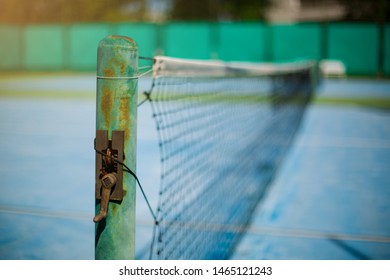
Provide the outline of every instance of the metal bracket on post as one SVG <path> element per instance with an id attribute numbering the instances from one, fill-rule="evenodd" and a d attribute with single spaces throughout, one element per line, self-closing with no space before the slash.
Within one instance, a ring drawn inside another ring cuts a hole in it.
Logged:
<path id="1" fill-rule="evenodd" d="M 96 153 L 95 188 L 95 198 L 100 201 L 100 212 L 93 218 L 94 222 L 99 222 L 107 216 L 108 202 L 111 201 L 123 201 L 123 168 L 117 161 L 123 162 L 124 158 L 124 131 L 112 131 L 112 140 L 108 139 L 108 130 L 96 130 L 96 139 L 95 148 L 98 152 Z"/>

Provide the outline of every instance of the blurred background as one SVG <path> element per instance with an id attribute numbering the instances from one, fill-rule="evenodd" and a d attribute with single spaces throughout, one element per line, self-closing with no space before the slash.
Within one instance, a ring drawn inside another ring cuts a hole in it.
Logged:
<path id="1" fill-rule="evenodd" d="M 388 24 L 390 17 L 390 1 L 340 0 L 323 1 L 319 0 L 203 0 L 195 1 L 173 0 L 99 0 L 95 1 L 83 0 L 74 1 L 48 0 L 1 0 L 0 23 L 0 70 L 83 70 L 94 71 L 96 63 L 96 47 L 99 40 L 109 34 L 131 35 L 138 43 L 141 55 L 150 56 L 157 54 L 172 56 L 204 59 L 217 58 L 225 60 L 268 61 L 274 62 L 300 59 L 331 60 L 339 60 L 344 64 L 347 74 L 356 75 L 381 76 L 390 75 L 390 28 Z"/>
<path id="2" fill-rule="evenodd" d="M 319 62 L 324 77 L 306 113 L 294 143 L 252 219 L 252 224 L 232 255 L 231 259 L 390 259 L 390 80 L 390 0 L 172 0 L 0 0 L 0 259 L 94 259 L 94 253 L 94 159 L 96 70 L 97 44 L 103 37 L 114 34 L 132 37 L 138 43 L 140 55 L 148 57 L 159 55 L 197 59 L 219 59 L 229 61 L 269 62 L 289 62 L 311 59 Z M 157 204 L 160 173 L 160 164 L 157 135 L 150 107 L 146 103 L 138 110 L 138 142 L 137 173 L 154 208 Z M 140 195 L 137 199 L 137 231 L 136 258 L 148 258 L 153 222 Z M 139 93 L 149 89 L 151 80 L 147 77 L 139 80 Z"/>

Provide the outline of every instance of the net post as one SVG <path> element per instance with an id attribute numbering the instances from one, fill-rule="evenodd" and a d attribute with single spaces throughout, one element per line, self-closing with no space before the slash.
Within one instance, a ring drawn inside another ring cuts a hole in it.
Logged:
<path id="1" fill-rule="evenodd" d="M 138 80 L 135 78 L 138 72 L 138 49 L 136 44 L 131 38 L 115 35 L 104 38 L 99 42 L 97 60 L 97 84 L 96 107 L 96 131 L 107 131 L 107 137 L 111 141 L 114 131 L 124 131 L 123 151 L 124 159 L 117 159 L 124 162 L 134 173 L 136 166 L 136 146 L 137 124 L 137 86 Z M 129 173 L 123 172 L 123 198 L 119 201 L 109 201 L 106 218 L 95 224 L 95 259 L 135 259 L 135 197 L 136 181 Z M 101 201 L 96 195 L 95 214 L 99 214 Z M 102 155 L 96 154 L 96 163 L 102 160 Z M 98 174 L 95 181 L 99 180 Z M 97 169 L 96 174 L 100 173 Z"/>

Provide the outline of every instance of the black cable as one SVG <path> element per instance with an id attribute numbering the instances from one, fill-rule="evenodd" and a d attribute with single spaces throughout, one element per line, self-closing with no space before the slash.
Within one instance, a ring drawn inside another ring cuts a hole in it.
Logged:
<path id="1" fill-rule="evenodd" d="M 151 91 L 149 92 L 146 91 L 142 93 L 145 95 L 145 99 L 140 102 L 137 106 L 138 107 L 139 107 L 147 101 L 151 101 L 150 94 L 151 96 Z"/>
<path id="2" fill-rule="evenodd" d="M 142 60 L 146 60 L 155 61 L 155 58 L 148 57 L 142 56 L 138 56 L 138 58 Z"/>

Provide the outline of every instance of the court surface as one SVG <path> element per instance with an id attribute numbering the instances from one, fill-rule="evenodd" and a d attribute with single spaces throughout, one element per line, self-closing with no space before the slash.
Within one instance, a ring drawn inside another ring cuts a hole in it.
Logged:
<path id="1" fill-rule="evenodd" d="M 308 109 L 294 143 L 252 219 L 252 224 L 232 255 L 232 259 L 390 259 L 390 111 L 381 106 L 364 106 L 357 104 L 334 104 L 336 98 L 390 100 L 390 82 L 366 80 L 331 80 L 323 82 L 318 91 L 319 101 L 314 102 Z M 93 142 L 95 131 L 95 77 L 89 74 L 77 75 L 15 76 L 0 79 L 0 192 L 0 259 L 94 259 L 94 159 Z M 139 108 L 137 173 L 152 204 L 157 204 L 160 168 L 157 135 L 148 103 Z M 147 258 L 152 230 L 152 219 L 141 196 L 137 200 L 137 258 Z M 148 87 L 148 80 L 140 82 L 140 89 Z M 332 99 L 332 104 L 320 100 L 328 97 Z"/>

